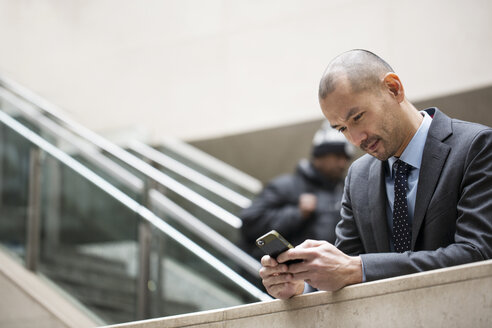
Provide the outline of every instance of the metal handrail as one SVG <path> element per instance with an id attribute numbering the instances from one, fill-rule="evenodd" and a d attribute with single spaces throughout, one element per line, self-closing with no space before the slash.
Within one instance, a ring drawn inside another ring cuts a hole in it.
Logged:
<path id="1" fill-rule="evenodd" d="M 108 158 L 100 153 L 97 149 L 87 142 L 83 142 L 65 129 L 61 127 L 49 118 L 41 114 L 31 105 L 1 87 L 0 88 L 0 99 L 5 99 L 15 105 L 16 109 L 24 116 L 36 123 L 39 127 L 67 143 L 74 146 L 78 152 L 82 154 L 92 162 L 103 168 L 106 173 L 114 177 L 131 190 L 137 193 L 144 192 L 144 185 L 143 181 Z"/>
<path id="2" fill-rule="evenodd" d="M 255 276 L 259 277 L 259 269 L 261 268 L 261 264 L 223 236 L 217 233 L 211 228 L 193 215 L 171 201 L 161 193 L 154 189 L 149 191 L 150 194 L 151 204 L 157 207 L 171 217 L 180 217 L 180 222 L 186 224 L 193 233 L 197 235 L 210 244 L 218 245 L 221 247 L 216 247 L 217 250 L 227 256 L 233 259 L 251 274 Z"/>
<path id="3" fill-rule="evenodd" d="M 97 164 L 109 174 L 114 176 L 131 190 L 138 193 L 144 191 L 144 184 L 142 180 L 106 157 L 95 151 L 94 147 L 87 143 L 83 143 L 70 133 L 56 123 L 45 116 L 40 114 L 34 107 L 11 93 L 0 87 L 0 97 L 9 101 L 26 117 L 38 123 L 41 128 L 58 137 L 65 142 L 73 145 L 92 162 Z M 210 246 L 224 254 L 228 258 L 237 263 L 244 269 L 257 277 L 260 263 L 249 255 L 243 252 L 235 245 L 226 239 L 216 231 L 208 227 L 195 217 L 190 219 L 191 214 L 172 202 L 159 191 L 152 189 L 148 193 L 150 193 L 155 206 L 162 210 L 172 208 L 172 213 L 168 212 L 174 219 L 178 221 L 189 230 L 196 233 L 196 227 L 200 226 L 202 233 L 197 235 L 211 245 Z M 216 241 L 225 239 L 228 247 L 220 247 Z M 177 213 L 184 215 L 183 217 L 175 214 Z"/>
<path id="4" fill-rule="evenodd" d="M 202 186 L 226 200 L 242 208 L 250 207 L 251 203 L 251 200 L 223 185 L 215 181 L 193 169 L 147 145 L 135 140 L 133 140 L 128 143 L 128 147 L 135 152 L 164 167 L 171 170 L 188 179 Z"/>
<path id="5" fill-rule="evenodd" d="M 0 76 L 0 84 L 33 104 L 46 113 L 51 116 L 73 133 L 90 142 L 94 145 L 122 161 L 135 169 L 152 181 L 161 185 L 177 193 L 231 226 L 238 229 L 242 226 L 242 220 L 238 217 L 232 214 L 220 207 L 183 185 L 121 148 L 90 130 L 67 117 L 61 113 L 60 109 L 34 93 L 11 80 L 1 75 Z"/>
<path id="6" fill-rule="evenodd" d="M 0 121 L 39 148 L 77 173 L 116 200 L 160 231 L 196 255 L 214 268 L 224 276 L 252 296 L 260 300 L 270 300 L 271 298 L 223 263 L 157 216 L 148 209 L 137 202 L 84 166 L 33 132 L 22 125 L 0 110 Z"/>
<path id="7" fill-rule="evenodd" d="M 160 138 L 160 144 L 171 150 L 179 155 L 194 161 L 199 161 L 202 166 L 213 173 L 223 177 L 254 194 L 259 193 L 263 187 L 261 181 L 239 170 L 196 148 L 178 139 L 169 137 Z"/>

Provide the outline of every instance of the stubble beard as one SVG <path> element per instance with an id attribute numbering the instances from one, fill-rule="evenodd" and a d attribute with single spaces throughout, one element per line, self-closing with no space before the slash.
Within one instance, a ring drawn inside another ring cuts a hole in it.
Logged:
<path id="1" fill-rule="evenodd" d="M 382 133 L 375 135 L 371 136 L 360 145 L 361 149 L 372 156 L 382 161 L 385 161 L 391 157 L 395 155 L 398 150 L 399 145 L 402 139 L 397 126 L 392 122 L 395 122 L 387 117 L 385 121 L 381 123 L 379 130 Z M 380 141 L 375 153 L 368 151 L 368 147 L 374 143 L 376 141 Z"/>
<path id="2" fill-rule="evenodd" d="M 386 161 L 389 158 L 395 154 L 396 150 L 391 149 L 385 139 L 384 139 L 380 136 L 374 136 L 364 141 L 360 146 L 360 147 L 363 151 L 376 158 L 382 161 Z M 371 145 L 378 140 L 379 144 L 378 147 L 378 151 L 382 149 L 385 150 L 381 153 L 377 152 L 372 152 L 367 148 Z"/>

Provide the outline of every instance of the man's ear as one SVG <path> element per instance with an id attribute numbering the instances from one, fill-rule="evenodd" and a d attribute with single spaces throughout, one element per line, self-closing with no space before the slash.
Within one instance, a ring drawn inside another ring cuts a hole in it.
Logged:
<path id="1" fill-rule="evenodd" d="M 386 87 L 389 92 L 394 96 L 396 100 L 400 103 L 404 100 L 405 96 L 404 89 L 402 84 L 399 78 L 395 73 L 391 72 L 385 75 L 383 79 L 383 83 Z"/>

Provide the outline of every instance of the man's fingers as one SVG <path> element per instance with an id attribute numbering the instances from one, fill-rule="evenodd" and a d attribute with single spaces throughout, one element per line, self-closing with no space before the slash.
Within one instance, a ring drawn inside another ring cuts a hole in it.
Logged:
<path id="1" fill-rule="evenodd" d="M 282 274 L 288 271 L 288 268 L 286 264 L 278 264 L 274 266 L 264 266 L 259 270 L 260 278 L 265 279 L 271 276 L 276 275 Z M 275 263 L 277 263 L 276 260 Z"/>
<path id="2" fill-rule="evenodd" d="M 318 256 L 317 247 L 329 244 L 329 243 L 325 241 L 311 240 L 308 239 L 293 249 L 288 250 L 280 254 L 277 258 L 278 263 L 282 263 L 286 262 L 290 260 L 301 260 L 305 261 L 307 260 L 311 260 L 315 257 Z"/>
<path id="3" fill-rule="evenodd" d="M 290 260 L 304 260 L 305 255 L 304 254 L 302 251 L 299 251 L 294 248 L 295 249 L 291 249 L 282 253 L 277 257 L 277 261 L 280 263 L 284 263 Z"/>
<path id="4" fill-rule="evenodd" d="M 295 281 L 293 282 L 288 282 L 270 286 L 270 288 L 267 288 L 268 292 L 273 296 L 276 298 L 281 299 L 286 299 L 290 298 L 295 295 L 302 294 L 302 292 L 304 288 L 304 283 L 301 281 Z"/>
<path id="5" fill-rule="evenodd" d="M 265 287 L 269 288 L 275 285 L 277 285 L 294 281 L 294 277 L 292 274 L 288 273 L 277 273 L 279 274 L 274 274 L 266 276 L 262 281 Z"/>
<path id="6" fill-rule="evenodd" d="M 266 255 L 261 258 L 261 263 L 263 267 L 270 267 L 278 265 L 278 262 L 273 258 L 268 255 Z"/>
<path id="7" fill-rule="evenodd" d="M 293 263 L 288 266 L 288 272 L 294 274 L 298 274 L 309 271 L 309 261 L 302 261 L 304 262 L 297 263 Z M 300 279 L 302 278 L 298 278 L 296 275 L 296 279 Z M 301 279 L 304 280 L 304 278 Z"/>
<path id="8" fill-rule="evenodd" d="M 328 244 L 328 242 L 321 240 L 317 240 L 307 239 L 302 243 L 295 248 L 305 248 L 318 247 L 323 245 Z"/>
<path id="9" fill-rule="evenodd" d="M 277 261 L 280 263 L 284 263 L 290 260 L 299 260 L 303 261 L 310 258 L 310 251 L 307 249 L 302 248 L 298 247 L 291 249 L 288 250 L 282 253 L 277 257 Z"/>

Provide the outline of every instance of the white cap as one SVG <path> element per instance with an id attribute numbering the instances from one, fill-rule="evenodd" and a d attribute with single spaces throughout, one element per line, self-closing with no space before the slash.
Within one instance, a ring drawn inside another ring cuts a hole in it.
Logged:
<path id="1" fill-rule="evenodd" d="M 355 151 L 354 146 L 350 144 L 343 134 L 336 130 L 331 127 L 328 121 L 325 121 L 322 125 L 320 129 L 315 133 L 312 144 L 312 153 L 313 157 L 319 157 L 329 153 L 344 153 L 348 157 L 352 157 Z"/>

